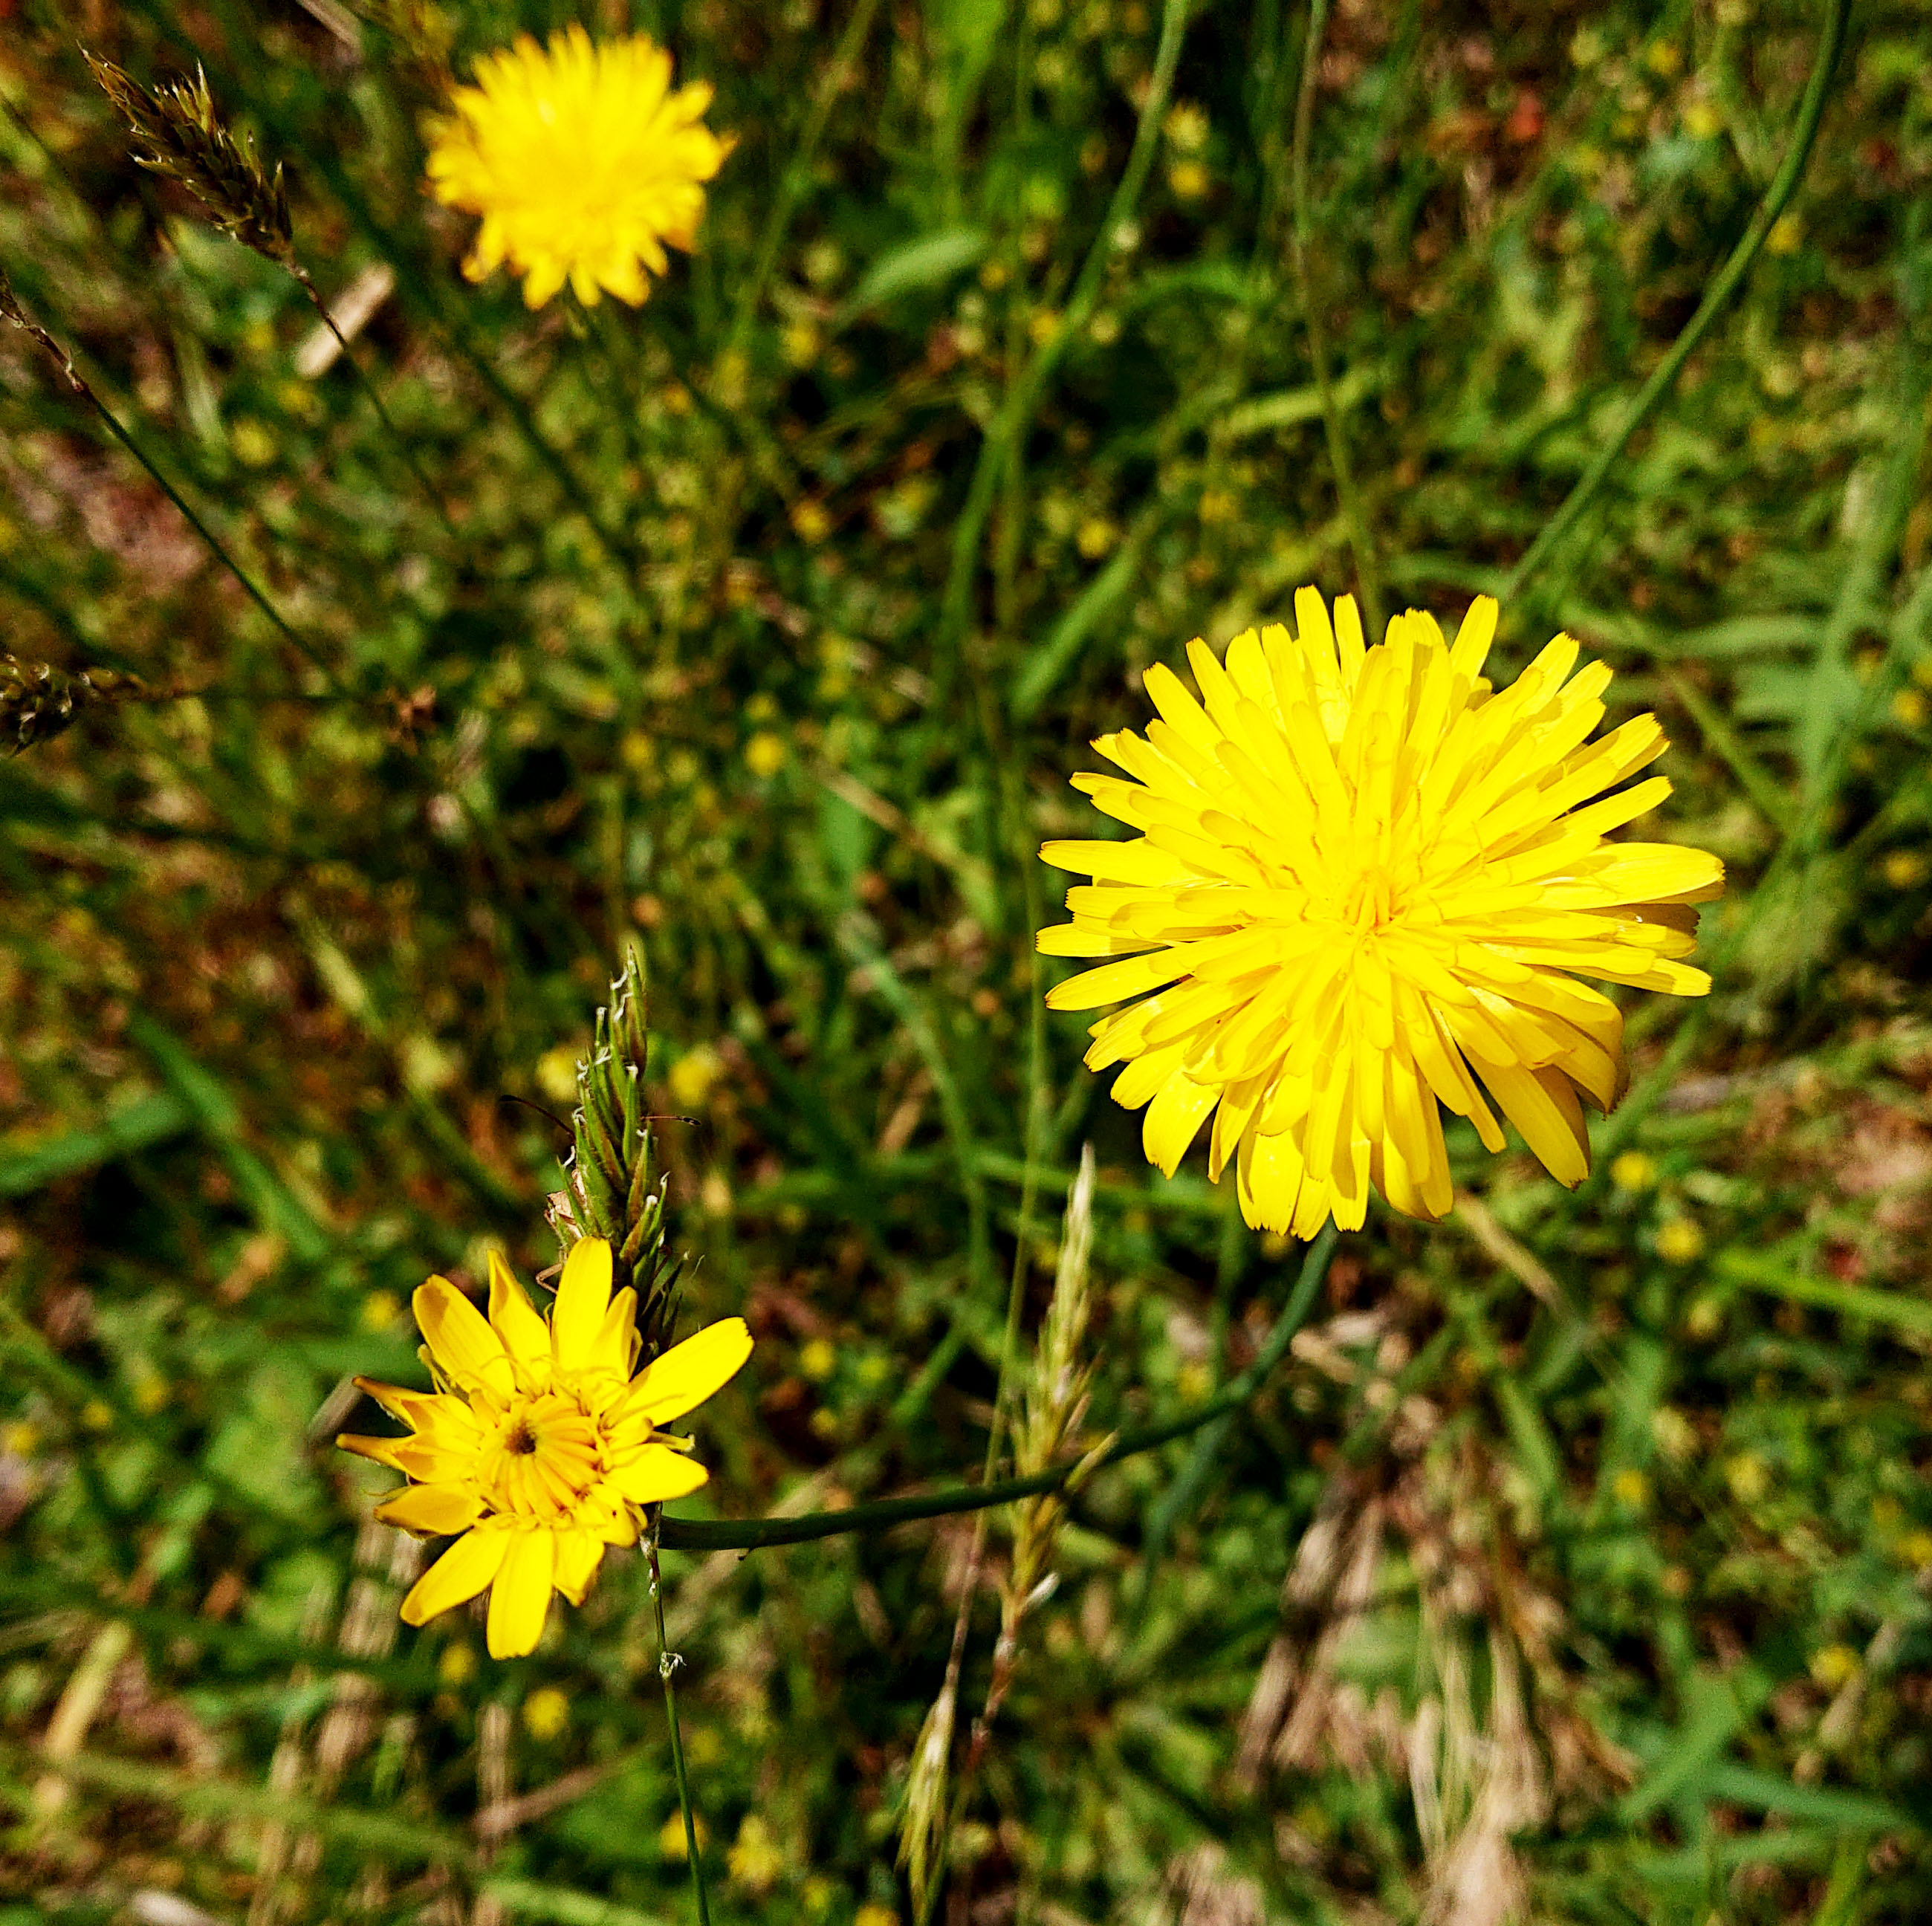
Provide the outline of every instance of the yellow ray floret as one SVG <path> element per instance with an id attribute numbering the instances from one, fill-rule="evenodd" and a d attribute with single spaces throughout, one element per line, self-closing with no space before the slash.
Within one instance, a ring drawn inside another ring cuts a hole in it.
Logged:
<path id="1" fill-rule="evenodd" d="M 707 1472 L 687 1455 L 690 1442 L 656 1429 L 706 1400 L 740 1369 L 752 1346 L 744 1321 L 733 1318 L 710 1326 L 638 1370 L 634 1292 L 613 1293 L 612 1252 L 604 1240 L 584 1239 L 571 1249 L 548 1322 L 532 1307 L 501 1258 L 493 1256 L 488 1318 L 448 1280 L 433 1276 L 415 1293 L 414 1310 L 436 1390 L 427 1394 L 358 1378 L 358 1384 L 410 1430 L 404 1437 L 339 1436 L 338 1444 L 405 1473 L 412 1482 L 376 1506 L 379 1519 L 420 1534 L 458 1537 L 402 1602 L 403 1619 L 416 1625 L 491 1588 L 486 1638 L 494 1658 L 528 1654 L 540 1637 L 553 1589 L 580 1604 L 607 1546 L 635 1543 L 640 1508 L 688 1494 L 706 1481 Z"/>
<path id="2" fill-rule="evenodd" d="M 597 44 L 574 25 L 539 48 L 527 35 L 477 64 L 474 86 L 457 89 L 434 130 L 426 172 L 437 199 L 483 220 L 464 271 L 479 280 L 505 262 L 523 279 L 525 302 L 532 308 L 547 302 L 568 280 L 582 302 L 594 304 L 603 291 L 637 305 L 668 266 L 666 244 L 689 251 L 705 208 L 704 184 L 716 176 L 732 146 L 701 124 L 712 89 L 701 82 L 672 90 L 670 56 L 642 34 Z"/>
<path id="3" fill-rule="evenodd" d="M 1592 742 L 1610 672 L 1558 635 L 1508 688 L 1495 692 L 1480 673 L 1496 626 L 1497 603 L 1479 597 L 1450 646 L 1427 614 L 1398 615 L 1379 646 L 1366 646 L 1355 603 L 1304 588 L 1295 596 L 1296 635 L 1279 624 L 1235 637 L 1222 662 L 1199 640 L 1188 646 L 1201 700 L 1161 664 L 1144 678 L 1159 719 L 1094 744 L 1125 774 L 1075 777 L 1099 808 L 1140 832 L 1129 840 L 1048 842 L 1045 861 L 1094 879 L 1066 892 L 1072 920 L 1040 932 L 1046 954 L 1105 960 L 1050 993 L 1052 1008 L 1079 1010 L 1139 998 L 1091 1028 L 1090 1069 L 1124 1064 L 1112 1094 L 1130 1108 L 1144 1106 L 1146 1154 L 1169 1175 L 1210 1115 L 1210 1177 L 1232 1161 L 1249 1224 L 1309 1238 L 1328 1220 L 1359 1228 L 1372 1184 L 1401 1212 L 1438 1219 L 1454 1202 L 1441 1110 L 1468 1118 L 1492 1152 L 1505 1147 L 1493 1102 L 1558 1180 L 1574 1186 L 1588 1169 L 1581 1097 L 1606 1111 L 1624 1079 L 1620 1011 L 1576 976 L 1687 995 L 1706 993 L 1710 979 L 1690 964 L 1697 904 L 1721 893 L 1724 869 L 1714 856 L 1677 844 L 1606 839 L 1670 794 L 1662 777 L 1617 788 L 1667 747 L 1655 718 L 1640 716 Z"/>

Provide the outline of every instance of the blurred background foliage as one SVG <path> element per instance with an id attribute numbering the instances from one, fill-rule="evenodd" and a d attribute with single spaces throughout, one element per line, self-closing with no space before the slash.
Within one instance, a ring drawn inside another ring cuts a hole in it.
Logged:
<path id="1" fill-rule="evenodd" d="M 1306 16 L 1287 0 L 0 0 L 0 254 L 23 303 L 289 621 L 328 673 L 288 646 L 32 345 L 0 330 L 0 646 L 70 668 L 98 664 L 201 693 L 86 716 L 0 770 L 0 1921 L 410 1920 L 620 1926 L 684 1917 L 681 1838 L 640 1566 L 619 1562 L 527 1662 L 484 1660 L 478 1626 L 452 1614 L 419 1634 L 393 1615 L 420 1553 L 366 1519 L 369 1472 L 328 1442 L 354 1401 L 350 1372 L 407 1376 L 408 1293 L 433 1268 L 476 1286 L 500 1243 L 527 1276 L 554 1260 L 542 1226 L 594 1007 L 627 935 L 653 976 L 652 1105 L 662 1125 L 694 1320 L 743 1310 L 759 1347 L 706 1414 L 713 1482 L 686 1512 L 813 1509 L 952 1475 L 983 1450 L 1008 1266 L 1049 1289 L 1062 1199 L 1084 1141 L 1100 1164 L 1094 1246 L 1097 1430 L 1162 1414 L 1240 1369 L 1294 1276 L 1295 1257 L 1232 1216 L 1196 1162 L 1166 1183 L 1047 1018 L 1029 933 L 1057 907 L 1031 853 L 1043 834 L 1088 833 L 1065 779 L 1096 732 L 1142 718 L 1138 671 L 1201 632 L 1217 644 L 1315 581 L 1349 586 L 1348 554 L 1288 269 L 1288 138 Z M 1504 613 L 1509 670 L 1564 626 L 1618 669 L 1618 716 L 1656 708 L 1680 789 L 1653 832 L 1717 849 L 1733 892 L 1704 922 L 1717 992 L 1700 1006 L 1633 1003 L 1636 1085 L 1575 1196 L 1456 1137 L 1474 1202 L 1438 1230 L 1378 1216 L 1331 1267 L 1317 1321 L 1268 1394 L 1238 1422 L 1120 1466 L 1082 1491 L 954 1853 L 949 1922 L 1265 1919 L 1487 1926 L 1527 1896 L 1538 1918 L 1829 1922 L 1922 1920 L 1932 1905 L 1932 16 L 1922 4 L 1861 4 L 1808 181 L 1730 311 L 1633 447 L 1581 532 Z M 1386 586 L 1447 618 L 1507 573 L 1686 318 L 1762 195 L 1816 43 L 1823 8 L 1793 0 L 1666 0 L 1662 5 L 1340 0 L 1318 56 L 1312 263 Z M 889 1926 L 896 1814 L 915 1734 L 940 1678 L 970 1538 L 969 1520 L 739 1558 L 667 1558 L 718 1916 Z M 578 19 L 651 31 L 736 133 L 698 253 L 641 309 L 529 312 L 458 273 L 466 228 L 422 193 L 422 116 L 482 51 Z M 205 68 L 217 100 L 288 166 L 297 248 L 407 445 L 385 429 L 286 274 L 223 238 L 178 188 L 136 169 L 75 44 L 142 80 Z M 981 1606 L 964 1684 L 982 1696 L 995 1615 Z"/>

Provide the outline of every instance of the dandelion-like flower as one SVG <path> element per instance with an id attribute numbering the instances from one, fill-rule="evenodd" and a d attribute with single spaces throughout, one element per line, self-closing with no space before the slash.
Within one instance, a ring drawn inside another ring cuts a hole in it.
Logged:
<path id="1" fill-rule="evenodd" d="M 1468 1118 L 1491 1151 L 1505 1148 L 1492 1100 L 1556 1178 L 1573 1186 L 1588 1172 L 1589 1149 L 1578 1094 L 1607 1112 L 1625 1082 L 1619 1010 L 1572 973 L 1640 988 L 1702 995 L 1710 978 L 1680 960 L 1694 948 L 1695 904 L 1721 893 L 1723 866 L 1708 853 L 1670 844 L 1605 840 L 1670 794 L 1661 776 L 1606 794 L 1668 746 L 1654 716 L 1635 718 L 1592 743 L 1610 673 L 1559 634 L 1510 688 L 1494 692 L 1480 672 L 1496 627 L 1495 600 L 1478 598 L 1450 646 L 1430 615 L 1412 610 L 1393 620 L 1380 646 L 1366 646 L 1355 603 L 1303 588 L 1295 597 L 1296 637 L 1278 625 L 1237 636 L 1222 662 L 1198 639 L 1188 649 L 1202 702 L 1163 665 L 1144 678 L 1161 719 L 1093 745 L 1126 774 L 1075 776 L 1098 808 L 1142 833 L 1129 840 L 1048 842 L 1043 860 L 1094 880 L 1066 893 L 1072 921 L 1040 932 L 1046 954 L 1110 960 L 1057 986 L 1050 1006 L 1078 1010 L 1142 998 L 1092 1027 L 1089 1068 L 1125 1064 L 1112 1094 L 1126 1107 L 1148 1106 L 1142 1136 L 1148 1158 L 1170 1175 L 1210 1113 L 1210 1177 L 1234 1161 L 1240 1205 L 1250 1225 L 1309 1238 L 1331 1214 L 1344 1229 L 1362 1226 L 1371 1183 L 1401 1212 L 1435 1220 L 1454 1202 L 1440 1108 Z"/>
<path id="2" fill-rule="evenodd" d="M 713 90 L 703 82 L 672 90 L 670 56 L 644 34 L 594 44 L 580 26 L 571 26 L 541 48 L 526 35 L 477 63 L 474 85 L 454 92 L 449 115 L 435 126 L 426 168 L 434 194 L 444 203 L 483 218 L 465 272 L 479 280 L 505 262 L 523 279 L 526 304 L 538 308 L 568 282 L 582 302 L 596 304 L 604 290 L 634 306 L 647 298 L 650 278 L 668 271 L 666 244 L 689 251 L 705 208 L 704 184 L 715 176 L 732 146 L 701 124 Z"/>
<path id="3" fill-rule="evenodd" d="M 493 1658 L 526 1654 L 539 1640 L 553 1589 L 580 1604 L 608 1546 L 635 1544 L 640 1508 L 686 1496 L 706 1482 L 708 1472 L 687 1455 L 692 1442 L 658 1429 L 707 1400 L 741 1367 L 752 1346 L 744 1321 L 733 1318 L 710 1326 L 637 1370 L 636 1294 L 628 1287 L 613 1295 L 611 1247 L 602 1239 L 583 1239 L 569 1251 L 549 1321 L 534 1310 L 501 1258 L 492 1256 L 488 1319 L 448 1280 L 433 1276 L 414 1293 L 413 1307 L 437 1390 L 428 1394 L 358 1378 L 356 1384 L 411 1431 L 406 1438 L 340 1436 L 338 1444 L 406 1474 L 413 1482 L 376 1506 L 377 1518 L 422 1536 L 461 1534 L 404 1599 L 401 1617 L 416 1626 L 491 1588 L 486 1640 Z"/>

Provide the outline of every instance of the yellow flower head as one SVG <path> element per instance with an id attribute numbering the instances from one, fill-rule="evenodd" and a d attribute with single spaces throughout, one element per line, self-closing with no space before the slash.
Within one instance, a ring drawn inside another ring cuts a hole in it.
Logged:
<path id="1" fill-rule="evenodd" d="M 488 1320 L 448 1280 L 433 1276 L 414 1294 L 413 1307 L 437 1390 L 428 1394 L 358 1378 L 357 1384 L 411 1430 L 406 1438 L 340 1436 L 338 1444 L 406 1474 L 413 1482 L 376 1506 L 378 1519 L 422 1535 L 462 1534 L 404 1599 L 401 1617 L 416 1626 L 492 1587 L 486 1640 L 493 1658 L 522 1656 L 536 1648 L 554 1589 L 580 1604 L 607 1546 L 636 1542 L 638 1508 L 686 1496 L 706 1482 L 707 1471 L 686 1455 L 692 1442 L 657 1430 L 709 1398 L 742 1366 L 752 1342 L 741 1318 L 715 1323 L 637 1371 L 636 1294 L 628 1287 L 613 1296 L 611 1250 L 603 1239 L 584 1239 L 571 1249 L 548 1322 L 533 1310 L 503 1261 L 493 1252 Z"/>
<path id="2" fill-rule="evenodd" d="M 1570 971 L 1642 988 L 1700 995 L 1710 979 L 1678 960 L 1694 949 L 1694 904 L 1720 893 L 1721 863 L 1694 848 L 1604 839 L 1670 793 L 1661 777 L 1604 796 L 1667 746 L 1654 717 L 1639 717 L 1591 744 L 1610 671 L 1595 664 L 1574 675 L 1579 645 L 1561 635 L 1504 692 L 1480 677 L 1498 615 L 1492 598 L 1476 600 L 1451 647 L 1426 613 L 1396 616 L 1380 646 L 1366 648 L 1355 603 L 1304 588 L 1295 596 L 1296 638 L 1280 625 L 1237 636 L 1222 662 L 1198 640 L 1188 650 L 1204 706 L 1162 665 L 1144 678 L 1161 719 L 1094 744 L 1126 774 L 1074 777 L 1099 808 L 1142 832 L 1131 840 L 1048 842 L 1043 860 L 1095 880 L 1067 892 L 1072 921 L 1040 933 L 1046 954 L 1114 959 L 1058 986 L 1048 1001 L 1063 1010 L 1142 999 L 1093 1026 L 1089 1068 L 1126 1064 L 1112 1093 L 1126 1107 L 1148 1105 L 1143 1138 L 1148 1157 L 1170 1175 L 1211 1112 L 1210 1177 L 1234 1160 L 1240 1204 L 1250 1226 L 1310 1238 L 1331 1214 L 1345 1229 L 1362 1226 L 1371 1182 L 1398 1210 L 1433 1220 L 1454 1202 L 1438 1104 L 1469 1118 L 1492 1152 L 1505 1143 L 1484 1089 L 1558 1179 L 1573 1186 L 1588 1172 L 1588 1142 L 1577 1092 L 1607 1110 L 1624 1082 L 1620 1012 Z"/>
<path id="3" fill-rule="evenodd" d="M 704 183 L 714 177 L 733 145 L 701 124 L 713 90 L 700 82 L 672 91 L 670 56 L 643 34 L 594 45 L 580 27 L 572 25 L 541 49 L 527 35 L 477 63 L 475 85 L 454 91 L 449 116 L 436 123 L 426 168 L 434 194 L 444 203 L 483 218 L 465 272 L 478 280 L 506 262 L 523 278 L 525 302 L 533 309 L 549 300 L 568 281 L 583 302 L 593 304 L 604 290 L 634 306 L 647 298 L 650 275 L 662 276 L 668 266 L 664 244 L 690 250 L 705 207 Z"/>

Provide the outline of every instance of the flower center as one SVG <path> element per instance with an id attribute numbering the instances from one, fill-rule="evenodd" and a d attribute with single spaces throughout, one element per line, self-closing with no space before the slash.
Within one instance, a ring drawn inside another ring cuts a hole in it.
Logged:
<path id="1" fill-rule="evenodd" d="M 595 1421 L 576 1397 L 554 1390 L 520 1398 L 513 1402 L 491 1442 L 485 1446 L 478 1466 L 478 1479 L 486 1500 L 494 1510 L 554 1522 L 567 1516 L 603 1475 L 603 1440 Z"/>
<path id="2" fill-rule="evenodd" d="M 1338 920 L 1344 927 L 1360 934 L 1383 928 L 1396 920 L 1400 907 L 1395 880 L 1386 864 L 1372 861 L 1358 871 L 1340 904 Z"/>

